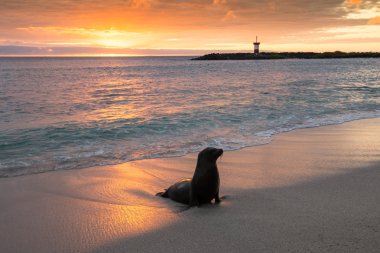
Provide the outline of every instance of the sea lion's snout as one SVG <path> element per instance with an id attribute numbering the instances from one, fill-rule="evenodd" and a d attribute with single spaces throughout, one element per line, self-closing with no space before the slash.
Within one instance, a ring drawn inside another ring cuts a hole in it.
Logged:
<path id="1" fill-rule="evenodd" d="M 211 148 L 210 156 L 216 161 L 223 153 L 223 149 Z"/>
<path id="2" fill-rule="evenodd" d="M 218 158 L 223 154 L 223 149 L 219 149 L 211 147 L 207 147 L 209 148 L 206 148 L 199 153 L 198 158 L 199 161 L 203 160 L 208 161 L 215 163 Z"/>
<path id="3" fill-rule="evenodd" d="M 215 153 L 216 153 L 217 158 L 221 156 L 223 153 L 223 149 L 216 149 Z"/>

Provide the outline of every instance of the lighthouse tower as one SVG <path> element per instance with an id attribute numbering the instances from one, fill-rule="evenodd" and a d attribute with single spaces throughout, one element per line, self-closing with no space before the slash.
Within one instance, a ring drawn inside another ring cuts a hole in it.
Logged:
<path id="1" fill-rule="evenodd" d="M 260 42 L 257 41 L 257 35 L 256 37 L 256 42 L 253 43 L 254 47 L 254 54 L 259 54 L 259 48 Z"/>

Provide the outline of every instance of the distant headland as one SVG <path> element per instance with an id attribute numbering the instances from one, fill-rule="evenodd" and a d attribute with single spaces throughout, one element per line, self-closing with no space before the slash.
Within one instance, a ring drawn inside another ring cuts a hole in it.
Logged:
<path id="1" fill-rule="evenodd" d="M 380 58 L 380 52 L 346 52 L 336 51 L 334 52 L 325 52 L 321 53 L 309 52 L 271 52 L 249 53 L 215 53 L 209 54 L 191 59 L 192 60 L 265 60 L 288 59 L 321 59 L 344 58 Z"/>

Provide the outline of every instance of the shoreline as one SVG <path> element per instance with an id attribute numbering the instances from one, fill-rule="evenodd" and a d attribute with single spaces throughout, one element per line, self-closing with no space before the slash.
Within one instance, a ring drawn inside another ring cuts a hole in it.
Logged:
<path id="1" fill-rule="evenodd" d="M 221 179 L 221 194 L 228 197 L 219 205 L 207 205 L 178 213 L 182 205 L 153 196 L 159 191 L 180 179 L 191 176 L 195 168 L 196 152 L 179 157 L 141 160 L 110 166 L 100 166 L 83 169 L 37 174 L 26 176 L 0 179 L 0 226 L 0 252 L 143 252 L 210 251 L 227 252 L 248 249 L 260 252 L 287 251 L 344 252 L 375 252 L 380 246 L 380 225 L 379 221 L 380 203 L 376 200 L 380 190 L 379 134 L 380 118 L 349 121 L 342 124 L 295 130 L 275 135 L 269 144 L 244 148 L 234 151 L 227 151 L 218 163 Z M 192 243 L 188 236 L 198 234 L 197 244 Z"/>
<path id="2" fill-rule="evenodd" d="M 301 130 L 308 129 L 312 129 L 322 127 L 334 126 L 352 122 L 357 121 L 363 120 L 380 119 L 380 115 L 374 115 L 369 116 L 360 118 L 341 119 L 340 121 L 336 118 L 334 119 L 335 121 L 331 123 L 324 122 L 318 125 L 312 125 L 314 124 L 309 125 L 303 124 L 303 126 L 295 126 L 289 129 L 284 130 L 276 132 L 265 138 L 270 138 L 267 142 L 249 145 L 243 146 L 233 149 L 225 149 L 225 151 L 237 151 L 248 148 L 257 147 L 270 144 L 276 136 L 286 133 Z M 104 164 L 94 165 L 87 167 L 74 168 L 66 169 L 61 169 L 55 170 L 55 169 L 40 171 L 32 172 L 28 174 L 22 174 L 8 175 L 6 176 L 0 175 L 0 179 L 13 178 L 46 173 L 52 172 L 65 171 L 79 170 L 98 167 L 113 166 L 121 165 L 125 163 L 140 161 L 150 160 L 155 159 L 161 159 L 180 158 L 189 155 L 196 155 L 198 151 L 185 151 L 185 154 L 162 156 L 156 157 L 142 158 L 134 159 L 116 163 L 110 163 Z M 375 113 L 374 111 L 370 113 Z"/>

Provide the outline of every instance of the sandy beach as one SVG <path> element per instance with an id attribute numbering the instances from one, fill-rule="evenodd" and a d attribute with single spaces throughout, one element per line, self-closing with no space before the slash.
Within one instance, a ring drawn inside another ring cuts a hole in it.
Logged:
<path id="1" fill-rule="evenodd" d="M 218 162 L 221 181 L 220 195 L 227 197 L 218 205 L 211 204 L 181 212 L 183 205 L 153 195 L 177 181 L 192 176 L 196 160 L 196 153 L 176 158 L 143 160 L 116 165 L 77 170 L 52 172 L 11 178 L 0 178 L 0 253 L 35 252 L 84 252 L 88 253 L 105 252 L 379 252 L 380 245 L 380 118 L 349 122 L 339 125 L 299 130 L 277 135 L 270 144 L 226 152 Z"/>

